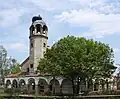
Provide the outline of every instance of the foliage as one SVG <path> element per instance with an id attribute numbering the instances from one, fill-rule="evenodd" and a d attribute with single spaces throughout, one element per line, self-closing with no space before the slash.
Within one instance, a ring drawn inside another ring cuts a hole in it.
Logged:
<path id="1" fill-rule="evenodd" d="M 44 97 L 40 96 L 42 97 L 34 97 L 34 99 L 53 99 L 53 97 Z"/>
<path id="2" fill-rule="evenodd" d="M 11 69 L 11 74 L 15 74 L 20 72 L 21 71 L 20 66 L 21 65 L 17 64 Z"/>
<path id="3" fill-rule="evenodd" d="M 11 68 L 17 63 L 16 59 L 15 59 L 11 57 L 7 57 L 7 50 L 2 46 L 0 46 L 0 68 L 1 72 L 0 70 L 2 76 L 3 74 L 5 76 L 9 74 L 7 73 L 9 73 Z"/>
<path id="4" fill-rule="evenodd" d="M 62 39 L 61 39 L 52 46 L 51 49 L 47 49 L 46 54 L 45 52 L 44 58 L 40 60 L 39 64 L 38 69 L 40 73 L 46 73 L 50 74 L 54 76 L 60 75 L 64 76 L 68 78 L 74 83 L 74 80 L 79 77 L 83 79 L 87 78 L 89 83 L 93 78 L 97 79 L 101 78 L 105 78 L 110 77 L 113 72 L 114 72 L 116 68 L 113 65 L 113 57 L 114 57 L 112 48 L 108 47 L 110 46 L 103 43 L 95 41 L 91 39 L 86 40 L 88 39 L 77 37 L 72 36 L 68 36 Z"/>
<path id="5" fill-rule="evenodd" d="M 88 96 L 89 95 L 119 95 L 120 94 L 120 90 L 105 90 L 101 91 L 95 91 L 89 92 Z"/>
<path id="6" fill-rule="evenodd" d="M 5 66 L 6 62 L 7 52 L 5 48 L 2 46 L 0 46 L 0 74 L 3 75 L 4 75 L 3 69 L 4 70 L 6 70 L 6 64 Z"/>
<path id="7" fill-rule="evenodd" d="M 0 99 L 5 99 L 4 96 L 0 96 Z"/>
<path id="8" fill-rule="evenodd" d="M 7 51 L 4 47 L 0 45 L 0 71 L 1 79 L 0 84 L 3 84 L 4 80 L 4 76 L 7 76 L 10 72 L 10 71 L 15 64 L 17 63 L 16 59 L 12 58 L 13 57 L 8 57 L 7 55 Z"/>

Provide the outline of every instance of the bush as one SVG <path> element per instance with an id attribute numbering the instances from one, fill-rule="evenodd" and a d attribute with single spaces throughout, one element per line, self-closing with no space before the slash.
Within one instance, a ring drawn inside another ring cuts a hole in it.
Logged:
<path id="1" fill-rule="evenodd" d="M 88 95 L 120 95 L 120 90 L 108 90 L 104 91 L 93 91 L 88 93 Z"/>
<path id="2" fill-rule="evenodd" d="M 0 99 L 4 99 L 4 96 L 0 96 Z"/>
<path id="3" fill-rule="evenodd" d="M 27 89 L 21 89 L 21 94 L 28 94 L 29 93 Z"/>
<path id="4" fill-rule="evenodd" d="M 34 97 L 34 99 L 53 99 L 55 98 L 45 97 Z"/>
<path id="5" fill-rule="evenodd" d="M 18 94 L 22 91 L 21 90 L 20 88 L 16 88 L 12 90 L 15 91 L 13 92 Z"/>
<path id="6" fill-rule="evenodd" d="M 20 97 L 19 96 L 15 96 L 15 99 L 20 99 Z"/>
<path id="7" fill-rule="evenodd" d="M 4 91 L 6 93 L 12 94 L 13 93 L 13 89 L 11 89 L 5 88 Z"/>
<path id="8" fill-rule="evenodd" d="M 89 92 L 88 95 L 102 95 L 102 91 L 91 91 L 93 92 Z"/>
<path id="9" fill-rule="evenodd" d="M 13 94 L 20 94 L 21 90 L 18 88 L 5 88 L 4 91 L 4 93 Z"/>

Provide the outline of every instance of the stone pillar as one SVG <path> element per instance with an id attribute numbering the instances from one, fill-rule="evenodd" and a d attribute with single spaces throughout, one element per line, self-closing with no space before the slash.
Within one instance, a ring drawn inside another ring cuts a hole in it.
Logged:
<path id="1" fill-rule="evenodd" d="M 39 85 L 35 85 L 35 95 L 39 95 L 38 86 Z"/>
<path id="2" fill-rule="evenodd" d="M 27 93 L 30 94 L 31 89 L 29 85 L 30 84 L 26 84 Z"/>
<path id="3" fill-rule="evenodd" d="M 88 89 L 88 82 L 86 78 L 85 80 L 85 86 L 86 84 L 85 88 L 86 86 L 85 91 L 89 90 Z"/>
<path id="4" fill-rule="evenodd" d="M 60 95 L 64 94 L 62 92 L 62 85 L 60 85 Z"/>
<path id="5" fill-rule="evenodd" d="M 101 91 L 101 85 L 99 80 L 98 83 L 98 91 Z"/>
<path id="6" fill-rule="evenodd" d="M 92 91 L 94 91 L 95 87 L 94 89 L 95 83 L 93 82 Z"/>

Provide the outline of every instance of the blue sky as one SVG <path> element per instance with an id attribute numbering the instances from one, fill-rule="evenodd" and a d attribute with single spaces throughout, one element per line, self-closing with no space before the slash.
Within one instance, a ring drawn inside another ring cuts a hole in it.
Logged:
<path id="1" fill-rule="evenodd" d="M 0 0 L 0 12 L 0 45 L 2 45 L 6 48 L 8 52 L 8 56 L 12 56 L 18 60 L 20 62 L 21 62 L 28 56 L 29 52 L 29 27 L 31 24 L 31 20 L 33 16 L 37 15 L 41 15 L 48 26 L 49 30 L 49 39 L 48 44 L 51 45 L 62 37 L 69 35 L 79 36 L 83 36 L 87 38 L 92 38 L 98 41 L 101 41 L 105 43 L 110 45 L 114 50 L 115 56 L 115 63 L 118 64 L 120 63 L 120 43 L 119 45 L 120 39 L 120 0 Z"/>

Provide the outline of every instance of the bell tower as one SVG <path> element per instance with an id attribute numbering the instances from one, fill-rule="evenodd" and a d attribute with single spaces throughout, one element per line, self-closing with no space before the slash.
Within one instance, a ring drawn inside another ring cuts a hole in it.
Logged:
<path id="1" fill-rule="evenodd" d="M 29 55 L 30 53 L 29 57 L 30 61 L 29 68 L 29 72 L 30 74 L 34 74 L 36 72 L 39 60 L 41 59 L 39 58 L 43 58 L 44 52 L 46 51 L 48 38 L 48 28 L 45 22 L 43 21 L 41 16 L 40 15 L 38 16 L 34 16 L 32 19 L 32 23 L 30 27 L 30 37 L 29 35 L 30 43 L 30 48 Z"/>

